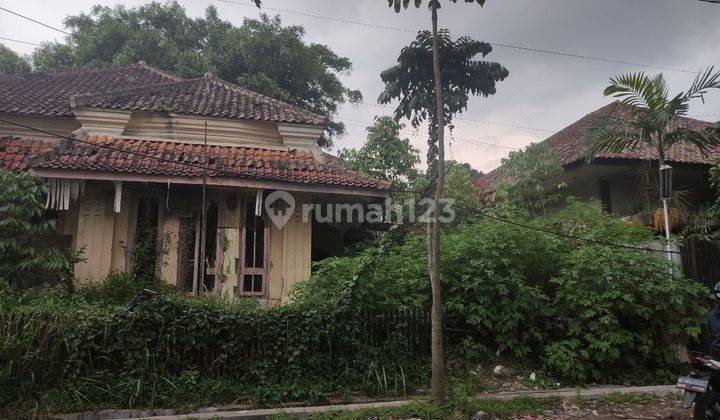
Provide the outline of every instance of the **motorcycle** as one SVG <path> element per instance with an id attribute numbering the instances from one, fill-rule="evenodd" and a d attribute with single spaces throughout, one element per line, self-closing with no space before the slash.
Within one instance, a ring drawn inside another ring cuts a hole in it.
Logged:
<path id="1" fill-rule="evenodd" d="M 683 401 L 683 408 L 688 409 L 694 405 L 693 414 L 693 419 L 720 420 L 720 361 L 716 360 L 710 356 L 695 352 L 688 353 L 688 360 L 693 369 L 688 375 L 679 377 L 676 386 L 678 388 L 684 390 Z"/>

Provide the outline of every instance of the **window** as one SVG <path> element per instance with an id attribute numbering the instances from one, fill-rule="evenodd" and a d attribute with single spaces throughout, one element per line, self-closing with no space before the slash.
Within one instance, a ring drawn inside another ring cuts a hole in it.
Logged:
<path id="1" fill-rule="evenodd" d="M 610 180 L 600 180 L 600 196 L 602 205 L 604 210 L 609 213 L 612 213 L 612 206 L 611 193 Z"/>
<path id="2" fill-rule="evenodd" d="M 158 261 L 157 257 L 159 245 L 158 238 L 159 234 L 160 214 L 159 199 L 156 197 L 140 197 L 138 200 L 136 226 L 135 230 L 132 257 L 132 270 L 139 278 L 146 279 L 152 279 L 157 275 Z"/>
<path id="3" fill-rule="evenodd" d="M 241 261 L 241 267 L 238 285 L 238 294 L 246 296 L 264 296 L 266 292 L 266 285 L 269 229 L 266 225 L 263 216 L 255 216 L 255 201 L 244 201 L 243 212 L 242 240 Z"/>

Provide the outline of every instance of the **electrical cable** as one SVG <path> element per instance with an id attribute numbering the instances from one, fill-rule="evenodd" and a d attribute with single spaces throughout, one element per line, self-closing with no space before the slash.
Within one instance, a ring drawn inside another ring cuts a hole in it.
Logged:
<path id="1" fill-rule="evenodd" d="M 569 239 L 586 242 L 594 243 L 600 245 L 631 250 L 663 253 L 665 254 L 670 253 L 682 255 L 685 253 L 675 251 L 669 251 L 643 247 L 638 247 L 630 245 L 621 244 L 573 235 L 563 233 L 554 231 L 531 225 L 526 224 L 509 219 L 493 215 L 478 209 L 470 209 L 453 204 L 445 204 L 469 214 L 483 217 L 524 228 Z M 391 189 L 390 193 L 402 193 L 421 194 L 421 191 L 411 190 Z"/>
<path id="2" fill-rule="evenodd" d="M 639 63 L 621 60 L 583 55 L 560 51 L 528 47 L 506 43 L 492 42 L 488 42 L 494 46 L 530 52 L 554 55 L 584 60 L 589 60 L 609 63 L 635 66 L 655 69 L 693 74 L 697 74 L 697 71 L 675 68 L 664 66 Z M 419 31 L 403 28 L 356 21 L 344 18 L 337 18 L 308 13 L 300 11 L 263 6 L 262 9 L 269 10 L 275 12 L 284 13 L 347 24 L 406 33 L 416 33 Z M 229 0 L 215 0 L 215 1 L 234 4 L 249 7 L 256 7 L 255 4 Z"/>
<path id="3" fill-rule="evenodd" d="M 34 43 L 20 40 L 4 37 L 0 36 L 0 40 L 19 43 L 34 46 L 39 47 L 42 45 L 40 44 Z"/>
<path id="4" fill-rule="evenodd" d="M 610 247 L 630 250 L 641 251 L 654 252 L 666 254 L 670 253 L 675 254 L 683 255 L 683 252 L 662 250 L 644 247 L 638 247 L 630 245 L 620 244 L 596 239 L 577 236 L 554 231 L 535 226 L 530 225 L 493 215 L 487 213 L 480 210 L 474 210 L 450 204 L 450 206 L 459 210 L 465 211 L 467 213 L 479 215 L 483 217 L 531 230 L 579 241 L 587 242 Z"/>

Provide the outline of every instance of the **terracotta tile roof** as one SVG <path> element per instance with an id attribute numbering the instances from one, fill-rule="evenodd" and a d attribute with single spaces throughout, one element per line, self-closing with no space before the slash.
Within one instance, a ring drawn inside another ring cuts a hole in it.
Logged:
<path id="1" fill-rule="evenodd" d="M 46 140 L 36 140 L 20 139 L 11 137 L 0 138 L 0 169 L 15 171 L 28 169 L 27 158 L 37 154 L 50 151 L 57 142 Z"/>
<path id="2" fill-rule="evenodd" d="M 212 75 L 201 78 L 177 81 L 132 89 L 94 95 L 78 95 L 73 98 L 74 106 L 81 106 L 138 111 L 149 111 L 253 120 L 321 125 L 325 124 L 326 118 L 302 108 L 279 101 L 226 82 Z"/>
<path id="3" fill-rule="evenodd" d="M 556 152 L 559 163 L 565 167 L 588 159 L 587 131 L 599 117 L 612 115 L 621 118 L 629 114 L 629 107 L 618 102 L 613 102 L 589 114 L 543 141 Z M 720 147 L 713 147 L 706 158 L 696 147 L 685 143 L 679 143 L 674 145 L 667 151 L 666 160 L 670 163 L 700 164 L 709 165 L 720 157 Z M 617 153 L 605 151 L 597 155 L 596 158 L 604 158 L 623 159 L 635 161 L 657 159 L 657 151 L 645 144 L 639 144 L 632 150 L 628 150 Z M 674 120 L 671 126 L 697 129 L 701 129 L 713 126 L 713 123 L 682 117 Z M 484 176 L 477 183 L 478 187 L 487 190 L 492 186 L 499 175 L 499 170 L 495 169 Z"/>
<path id="4" fill-rule="evenodd" d="M 71 117 L 73 113 L 70 101 L 71 96 L 75 95 L 115 91 L 182 80 L 140 62 L 135 64 L 120 67 L 87 69 L 50 73 L 32 73 L 0 77 L 0 112 L 17 114 L 62 117 Z"/>
<path id="5" fill-rule="evenodd" d="M 304 109 L 251 91 L 211 76 L 187 80 L 169 74 L 140 62 L 127 66 L 108 68 L 95 68 L 52 73 L 32 73 L 0 77 L 0 112 L 25 115 L 64 117 L 73 117 L 73 105 L 115 109 L 150 111 L 279 122 L 300 123 L 319 125 L 325 124 L 326 118 Z"/>
<path id="6" fill-rule="evenodd" d="M 202 176 L 205 159 L 204 145 L 160 141 L 140 140 L 99 136 L 88 136 L 81 139 L 89 143 L 75 142 L 73 147 L 52 148 L 52 144 L 12 138 L 0 138 L 0 150 L 5 147 L 5 152 L 0 152 L 0 161 L 4 169 L 25 169 L 28 156 L 34 156 L 32 167 L 37 168 L 92 171 L 148 175 L 195 177 Z M 314 185 L 377 190 L 386 190 L 390 187 L 389 183 L 348 170 L 335 159 L 325 159 L 324 163 L 318 162 L 310 151 L 286 150 L 273 150 L 258 148 L 208 145 L 208 177 L 233 177 Z M 135 152 L 149 157 L 139 156 Z"/>
<path id="7" fill-rule="evenodd" d="M 612 115 L 618 118 L 622 118 L 630 113 L 629 107 L 618 102 L 614 102 L 589 114 L 543 141 L 556 151 L 560 164 L 564 166 L 587 159 L 587 131 L 599 117 Z M 685 143 L 678 143 L 670 148 L 667 152 L 666 160 L 670 162 L 701 164 L 712 164 L 720 155 L 720 148 L 715 148 L 708 157 L 703 156 L 697 148 Z M 657 152 L 649 146 L 644 144 L 639 144 L 633 151 L 627 150 L 619 153 L 609 152 L 601 152 L 596 158 L 615 158 L 635 160 L 648 160 L 657 159 Z M 689 118 L 680 117 L 671 124 L 672 128 L 679 127 L 701 129 L 712 126 L 712 123 Z"/>

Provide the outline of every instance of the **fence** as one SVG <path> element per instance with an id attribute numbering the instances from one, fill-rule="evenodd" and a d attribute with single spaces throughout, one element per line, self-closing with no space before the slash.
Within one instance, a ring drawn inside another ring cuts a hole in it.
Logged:
<path id="1" fill-rule="evenodd" d="M 682 258 L 683 268 L 685 275 L 712 289 L 715 283 L 720 282 L 720 242 L 714 241 L 707 241 L 696 238 L 685 238 L 683 246 L 683 254 Z"/>
<path id="2" fill-rule="evenodd" d="M 416 354 L 429 354 L 431 341 L 431 320 L 429 311 L 417 311 L 399 310 L 397 311 L 373 312 L 365 312 L 362 316 L 369 341 L 377 345 L 384 345 L 389 342 L 403 342 L 408 346 L 407 351 Z M 471 336 L 477 333 L 465 323 L 463 318 L 455 314 L 445 314 L 443 319 L 444 337 L 446 344 L 460 342 L 465 336 Z"/>

